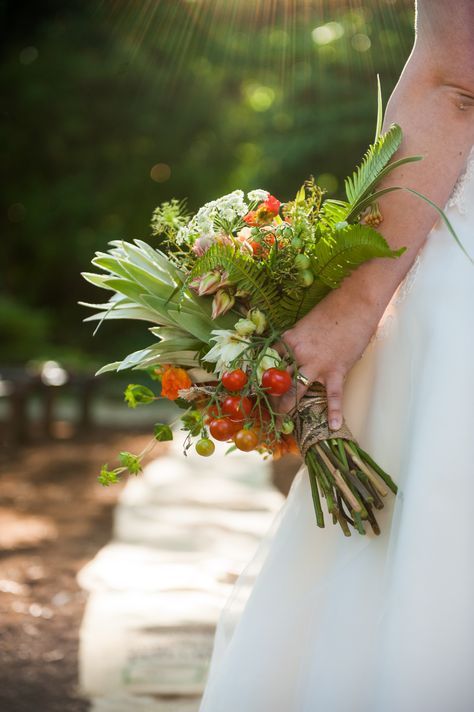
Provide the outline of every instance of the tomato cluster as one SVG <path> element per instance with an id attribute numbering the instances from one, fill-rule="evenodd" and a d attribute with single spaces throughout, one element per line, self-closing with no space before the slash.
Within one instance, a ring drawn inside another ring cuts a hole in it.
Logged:
<path id="1" fill-rule="evenodd" d="M 221 383 L 227 394 L 217 402 L 213 402 L 205 408 L 204 421 L 207 425 L 211 436 L 214 440 L 224 442 L 232 441 L 238 449 L 247 452 L 260 448 L 273 452 L 272 444 L 274 440 L 273 434 L 269 433 L 272 416 L 262 399 L 248 394 L 248 376 L 242 369 L 238 368 L 223 374 Z M 290 374 L 285 370 L 273 367 L 264 371 L 261 380 L 261 387 L 269 396 L 278 397 L 284 394 L 290 389 L 292 382 Z M 202 437 L 196 445 L 196 451 L 203 456 L 209 456 L 215 451 L 215 445 L 209 437 Z"/>

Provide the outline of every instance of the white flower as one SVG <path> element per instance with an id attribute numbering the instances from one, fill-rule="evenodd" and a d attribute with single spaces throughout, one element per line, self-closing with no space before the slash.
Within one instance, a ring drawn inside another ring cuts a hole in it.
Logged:
<path id="1" fill-rule="evenodd" d="M 238 358 L 249 345 L 249 341 L 238 335 L 235 331 L 229 330 L 212 330 L 211 340 L 216 343 L 205 356 L 205 361 L 212 363 L 216 363 L 216 367 L 215 371 L 220 374 L 226 370 L 234 360 Z"/>
<path id="2" fill-rule="evenodd" d="M 270 368 L 278 367 L 281 363 L 281 358 L 276 350 L 270 347 L 267 347 L 262 358 L 260 360 L 257 369 L 257 378 L 259 383 L 260 383 L 264 371 Z"/>
<path id="3" fill-rule="evenodd" d="M 269 192 L 265 190 L 261 189 L 257 189 L 250 191 L 247 195 L 247 196 L 250 202 L 261 202 L 266 200 L 269 196 Z"/>
<path id="4" fill-rule="evenodd" d="M 193 243 L 198 238 L 214 238 L 217 233 L 222 232 L 222 222 L 224 221 L 230 227 L 248 212 L 249 208 L 244 199 L 244 193 L 240 190 L 236 190 L 229 194 L 223 196 L 202 206 L 185 228 L 181 228 L 178 234 L 177 239 L 178 244 L 185 242 Z"/>
<path id="5" fill-rule="evenodd" d="M 190 235 L 190 231 L 189 226 L 184 226 L 180 228 L 179 229 L 176 235 L 176 244 L 181 245 L 181 244 L 189 242 Z"/>

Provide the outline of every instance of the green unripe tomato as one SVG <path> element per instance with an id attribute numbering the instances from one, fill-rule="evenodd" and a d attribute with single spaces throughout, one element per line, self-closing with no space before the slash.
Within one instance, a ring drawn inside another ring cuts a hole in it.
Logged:
<path id="1" fill-rule="evenodd" d="M 309 258 L 306 254 L 300 253 L 295 258 L 294 263 L 295 267 L 299 270 L 308 270 L 308 267 L 309 269 L 311 263 Z"/>
<path id="2" fill-rule="evenodd" d="M 314 281 L 314 276 L 310 269 L 305 269 L 300 272 L 299 276 L 299 280 L 302 286 L 307 287 L 311 286 Z"/>
<path id="3" fill-rule="evenodd" d="M 292 433 L 294 429 L 294 424 L 290 417 L 285 417 L 282 423 L 281 428 L 281 432 L 284 434 L 288 434 Z"/>
<path id="4" fill-rule="evenodd" d="M 295 249 L 300 249 L 302 246 L 302 240 L 298 237 L 294 237 L 291 242 L 291 246 Z"/>
<path id="5" fill-rule="evenodd" d="M 195 449 L 198 454 L 204 457 L 209 457 L 214 453 L 215 449 L 215 444 L 208 438 L 201 438 L 196 444 Z"/>

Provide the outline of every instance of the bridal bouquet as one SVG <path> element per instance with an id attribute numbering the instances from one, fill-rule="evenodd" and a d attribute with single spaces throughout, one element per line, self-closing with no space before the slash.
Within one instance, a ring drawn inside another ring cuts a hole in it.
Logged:
<path id="1" fill-rule="evenodd" d="M 398 490 L 391 478 L 354 440 L 346 425 L 336 432 L 328 430 L 326 393 L 321 385 L 315 383 L 289 416 L 278 417 L 278 398 L 292 387 L 299 372 L 289 349 L 282 357 L 274 348 L 284 331 L 306 314 L 359 265 L 373 258 L 395 258 L 404 250 L 392 251 L 376 228 L 382 219 L 376 200 L 392 188 L 377 190 L 378 182 L 396 167 L 419 157 L 390 161 L 403 139 L 400 127 L 394 124 L 384 135 L 380 132 L 381 114 L 379 109 L 376 138 L 353 175 L 346 180 L 346 200 L 325 199 L 323 191 L 311 177 L 292 200 L 284 204 L 264 190 L 235 191 L 203 206 L 193 217 L 186 215 L 185 204 L 174 199 L 157 208 L 152 218 L 153 246 L 141 240 L 113 242 L 106 253 L 97 253 L 92 262 L 102 273 L 84 273 L 85 280 L 112 293 L 107 303 L 88 305 L 97 311 L 87 320 L 130 319 L 148 321 L 152 344 L 98 371 L 133 369 L 149 372 L 152 381 L 160 382 L 161 397 L 152 388 L 130 383 L 124 396 L 131 407 L 152 402 L 158 397 L 171 399 L 184 409 L 180 422 L 185 433 L 184 449 L 194 446 L 201 456 L 213 455 L 216 440 L 230 443 L 229 450 L 256 451 L 276 458 L 287 452 L 301 452 L 307 465 L 318 526 L 324 527 L 323 500 L 333 521 L 349 536 L 352 528 L 364 535 L 368 525 L 379 534 L 374 510 L 383 508 L 383 497 Z M 139 455 L 120 452 L 120 468 L 103 467 L 99 480 L 105 485 L 115 482 L 123 472 L 139 473 L 147 450 Z M 174 437 L 167 424 L 156 424 L 153 443 Z"/>

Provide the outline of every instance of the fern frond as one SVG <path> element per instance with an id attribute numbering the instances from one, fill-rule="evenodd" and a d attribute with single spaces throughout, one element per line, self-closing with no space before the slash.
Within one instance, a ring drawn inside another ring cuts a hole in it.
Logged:
<path id="1" fill-rule="evenodd" d="M 348 177 L 345 182 L 346 195 L 351 207 L 359 202 L 372 192 L 380 178 L 380 174 L 400 146 L 402 139 L 402 129 L 396 124 L 394 124 L 369 147 L 360 165 L 353 174 L 352 177 Z"/>
<path id="2" fill-rule="evenodd" d="M 219 268 L 227 272 L 229 281 L 239 289 L 249 293 L 249 299 L 254 306 L 258 306 L 266 315 L 270 322 L 278 324 L 275 308 L 280 297 L 277 286 L 273 283 L 271 273 L 265 263 L 258 263 L 250 256 L 245 255 L 237 248 L 229 245 L 225 246 L 218 244 L 211 247 L 197 262 L 191 273 L 191 280 L 207 272 Z"/>
<path id="3" fill-rule="evenodd" d="M 288 328 L 305 315 L 329 293 L 330 287 L 317 278 L 310 287 L 302 289 L 296 297 L 285 296 L 279 303 L 277 307 L 279 315 L 278 327 L 282 330 Z"/>
<path id="4" fill-rule="evenodd" d="M 312 270 L 316 278 L 332 289 L 337 288 L 345 277 L 349 276 L 359 265 L 373 258 L 397 257 L 404 252 L 405 248 L 393 251 L 379 232 L 365 224 L 350 225 L 336 233 L 337 239 L 322 239 L 316 246 L 312 255 Z"/>

